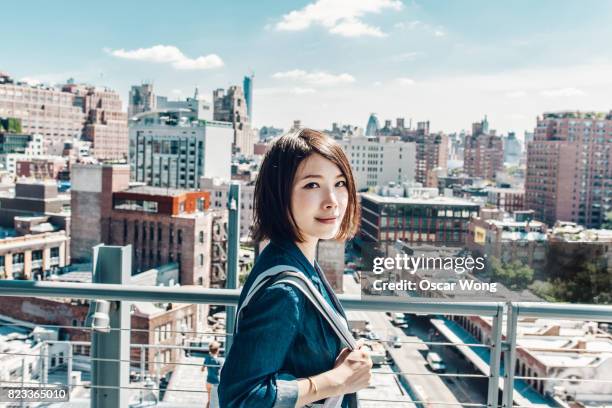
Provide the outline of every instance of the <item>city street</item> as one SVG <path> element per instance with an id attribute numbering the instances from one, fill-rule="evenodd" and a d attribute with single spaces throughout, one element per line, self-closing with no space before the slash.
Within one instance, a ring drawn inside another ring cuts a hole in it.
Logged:
<path id="1" fill-rule="evenodd" d="M 370 321 L 373 331 L 378 333 L 383 339 L 394 335 L 399 337 L 402 347 L 397 349 L 385 344 L 399 372 L 413 374 L 402 376 L 408 383 L 415 399 L 426 401 L 435 401 L 445 404 L 428 404 L 428 407 L 447 407 L 449 403 L 459 403 L 459 401 L 441 378 L 429 371 L 426 360 L 422 352 L 427 350 L 427 346 L 418 337 L 406 335 L 403 330 L 393 326 L 385 314 L 381 312 L 364 312 Z M 359 286 L 350 275 L 344 275 L 344 293 L 356 295 L 360 293 Z"/>

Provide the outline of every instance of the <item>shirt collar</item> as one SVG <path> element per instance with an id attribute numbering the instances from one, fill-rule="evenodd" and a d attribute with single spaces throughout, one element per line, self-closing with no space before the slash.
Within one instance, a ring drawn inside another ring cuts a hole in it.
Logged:
<path id="1" fill-rule="evenodd" d="M 304 269 L 304 270 L 309 276 L 312 280 L 312 277 L 317 277 L 316 271 L 313 266 L 308 260 L 303 253 L 299 248 L 293 241 L 289 240 L 279 240 L 271 242 L 290 254 Z"/>

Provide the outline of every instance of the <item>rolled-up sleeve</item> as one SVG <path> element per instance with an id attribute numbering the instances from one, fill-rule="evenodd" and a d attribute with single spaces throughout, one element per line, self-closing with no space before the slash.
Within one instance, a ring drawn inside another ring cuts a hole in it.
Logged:
<path id="1" fill-rule="evenodd" d="M 298 388 L 296 378 L 289 374 L 279 372 L 294 340 L 301 326 L 303 311 L 303 295 L 296 289 L 287 285 L 277 285 L 265 289 L 260 297 L 252 302 L 243 310 L 239 325 L 239 330 L 233 341 L 231 349 L 223 366 L 218 390 L 221 408 L 294 408 L 298 398 Z"/>

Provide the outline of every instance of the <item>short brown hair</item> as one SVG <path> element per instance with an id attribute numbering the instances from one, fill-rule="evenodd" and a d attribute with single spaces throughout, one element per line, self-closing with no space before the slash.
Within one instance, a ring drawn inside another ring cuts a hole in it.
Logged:
<path id="1" fill-rule="evenodd" d="M 265 239 L 276 240 L 290 240 L 296 242 L 304 242 L 303 238 L 290 211 L 292 190 L 296 172 L 301 162 L 313 154 L 319 154 L 332 162 L 338 167 L 345 178 L 349 197 L 346 211 L 339 229 L 336 239 L 343 240 L 353 237 L 357 231 L 359 223 L 360 211 L 352 169 L 344 152 L 337 142 L 323 133 L 310 129 L 302 129 L 295 132 L 284 135 L 274 142 L 264 157 L 257 179 L 254 192 L 254 206 L 253 210 L 254 222 L 252 233 L 255 241 L 261 241 Z"/>
<path id="2" fill-rule="evenodd" d="M 216 341 L 212 341 L 209 345 L 209 349 L 210 353 L 214 354 L 218 352 L 220 348 L 220 343 Z"/>

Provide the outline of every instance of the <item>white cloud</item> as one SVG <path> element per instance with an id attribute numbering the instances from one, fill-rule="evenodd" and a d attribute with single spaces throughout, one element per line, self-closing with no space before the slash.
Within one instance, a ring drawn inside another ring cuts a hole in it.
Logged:
<path id="1" fill-rule="evenodd" d="M 540 92 L 540 95 L 547 97 L 561 97 L 578 96 L 585 95 L 585 92 L 579 89 L 571 87 L 566 87 L 568 88 L 552 89 L 544 90 Z"/>
<path id="2" fill-rule="evenodd" d="M 352 19 L 348 19 L 341 22 L 335 26 L 330 29 L 330 33 L 337 34 L 347 37 L 357 37 L 366 35 L 376 37 L 382 37 L 387 36 L 377 27 L 370 26 L 358 20 Z"/>
<path id="3" fill-rule="evenodd" d="M 301 31 L 307 29 L 313 25 L 318 25 L 327 29 L 330 33 L 348 37 L 370 36 L 381 37 L 386 35 L 380 28 L 366 24 L 361 19 L 365 14 L 378 13 L 385 9 L 398 10 L 402 9 L 402 2 L 398 0 L 318 0 L 298 10 L 294 10 L 283 16 L 281 20 L 274 27 L 279 31 Z"/>
<path id="4" fill-rule="evenodd" d="M 407 86 L 414 85 L 415 83 L 414 79 L 403 77 L 399 78 L 398 77 L 396 81 L 403 86 Z"/>
<path id="5" fill-rule="evenodd" d="M 518 91 L 511 91 L 506 93 L 505 96 L 508 98 L 514 99 L 515 98 L 520 98 L 526 96 L 527 94 L 526 92 L 521 90 L 516 90 Z"/>
<path id="6" fill-rule="evenodd" d="M 282 72 L 278 72 L 272 75 L 272 78 L 279 79 L 285 79 L 303 82 L 307 84 L 323 86 L 324 85 L 337 85 L 355 82 L 355 78 L 351 75 L 347 73 L 337 74 L 339 75 L 332 74 L 322 71 L 309 72 L 298 69 Z"/>
<path id="7" fill-rule="evenodd" d="M 211 54 L 204 56 L 200 56 L 194 59 L 188 57 L 183 54 L 180 49 L 174 46 L 164 45 L 157 45 L 147 48 L 140 48 L 133 50 L 118 49 L 116 50 L 105 49 L 106 52 L 116 57 L 124 59 L 160 63 L 166 63 L 179 70 L 203 70 L 222 67 L 224 64 L 221 58 L 215 54 Z"/>
<path id="8" fill-rule="evenodd" d="M 434 30 L 434 36 L 439 37 L 443 37 L 447 34 L 443 31 L 438 29 L 439 30 Z"/>

